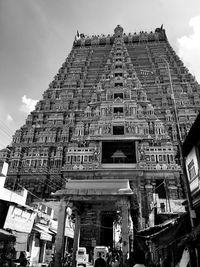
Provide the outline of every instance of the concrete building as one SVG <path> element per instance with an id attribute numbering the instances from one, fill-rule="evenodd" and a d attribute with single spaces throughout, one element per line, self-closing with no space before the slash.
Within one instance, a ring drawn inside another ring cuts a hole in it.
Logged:
<path id="1" fill-rule="evenodd" d="M 187 136 L 183 144 L 183 150 L 186 164 L 187 176 L 189 183 L 191 194 L 194 209 L 195 209 L 196 213 L 196 217 L 199 218 L 200 212 L 200 179 L 199 175 L 200 171 L 200 134 L 199 136 L 200 130 L 200 115 L 198 115 Z"/>

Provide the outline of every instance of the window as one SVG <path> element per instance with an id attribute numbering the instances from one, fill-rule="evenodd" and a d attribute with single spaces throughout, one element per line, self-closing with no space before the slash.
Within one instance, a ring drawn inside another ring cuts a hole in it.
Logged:
<path id="1" fill-rule="evenodd" d="M 112 163 L 116 164 L 121 163 L 129 164 L 136 163 L 136 155 L 135 142 L 131 141 L 123 141 L 119 140 L 117 141 L 103 141 L 102 144 L 102 163 Z"/>
<path id="2" fill-rule="evenodd" d="M 115 85 L 115 87 L 119 87 L 118 86 L 122 87 L 123 85 L 124 84 L 120 82 L 116 82 Z"/>
<path id="3" fill-rule="evenodd" d="M 124 135 L 124 126 L 113 126 L 113 135 Z"/>
<path id="4" fill-rule="evenodd" d="M 189 175 L 190 180 L 194 178 L 196 176 L 195 165 L 194 167 L 194 162 L 192 159 L 191 161 L 188 165 L 188 169 Z"/>
<path id="5" fill-rule="evenodd" d="M 123 107 L 114 107 L 113 111 L 115 112 L 113 113 L 123 113 Z"/>
<path id="6" fill-rule="evenodd" d="M 122 65 L 117 65 L 116 64 L 115 69 L 122 69 Z"/>
<path id="7" fill-rule="evenodd" d="M 115 93 L 114 95 L 114 99 L 120 98 L 123 99 L 123 93 Z"/>
<path id="8" fill-rule="evenodd" d="M 161 212 L 165 212 L 165 203 L 160 203 L 160 208 Z"/>
<path id="9" fill-rule="evenodd" d="M 115 77 L 122 77 L 122 73 L 115 73 Z"/>

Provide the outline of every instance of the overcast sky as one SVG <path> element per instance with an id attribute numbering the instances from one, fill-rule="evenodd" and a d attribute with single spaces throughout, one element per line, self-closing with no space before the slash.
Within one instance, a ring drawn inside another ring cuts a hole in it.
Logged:
<path id="1" fill-rule="evenodd" d="M 117 24 L 121 25 L 126 33 L 132 32 L 139 32 L 140 30 L 151 31 L 163 24 L 167 34 L 169 42 L 183 61 L 185 65 L 200 83 L 200 0 L 102 0 L 0 0 L 0 91 L 1 95 L 0 100 L 0 149 L 9 144 L 16 129 L 19 129 L 25 122 L 26 117 L 34 107 L 37 100 L 42 99 L 42 95 L 56 74 L 72 48 L 72 44 L 77 30 L 89 35 L 96 34 L 105 34 L 112 33 Z"/>

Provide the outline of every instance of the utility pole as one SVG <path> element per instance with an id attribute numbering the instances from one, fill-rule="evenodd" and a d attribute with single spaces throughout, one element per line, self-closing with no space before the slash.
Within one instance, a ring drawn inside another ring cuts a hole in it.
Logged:
<path id="1" fill-rule="evenodd" d="M 184 186 L 184 188 L 187 200 L 189 216 L 191 225 L 191 230 L 195 229 L 194 228 L 194 220 L 196 217 L 195 212 L 193 208 L 193 204 L 191 194 L 190 188 L 189 181 L 187 177 L 187 171 L 186 166 L 185 159 L 183 155 L 183 150 L 182 139 L 181 135 L 179 122 L 176 104 L 174 93 L 173 85 L 172 83 L 172 79 L 171 75 L 169 62 L 163 57 L 160 57 L 166 64 L 168 72 L 169 79 L 171 92 L 171 98 L 173 102 L 174 111 L 176 127 L 177 131 L 178 146 L 180 155 L 180 160 L 182 171 L 182 175 Z M 198 256 L 197 251 L 195 248 L 196 263 L 197 265 L 195 266 L 198 266 Z"/>

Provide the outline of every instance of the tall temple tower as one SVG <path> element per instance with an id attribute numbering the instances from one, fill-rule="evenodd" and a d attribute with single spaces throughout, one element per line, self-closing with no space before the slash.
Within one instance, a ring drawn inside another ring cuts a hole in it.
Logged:
<path id="1" fill-rule="evenodd" d="M 161 27 L 150 33 L 145 32 L 124 34 L 123 28 L 118 25 L 114 30 L 114 35 L 88 36 L 81 34 L 76 36 L 70 53 L 57 74 L 43 95 L 43 99 L 36 104 L 35 110 L 28 115 L 26 122 L 14 135 L 11 148 L 9 174 L 7 180 L 7 186 L 13 188 L 19 185 L 23 186 L 33 193 L 28 201 L 33 201 L 35 195 L 41 198 L 47 198 L 51 193 L 61 188 L 69 180 L 106 180 L 116 180 L 127 179 L 134 194 L 132 202 L 133 210 L 138 210 L 140 226 L 148 223 L 154 192 L 161 198 L 180 199 L 183 195 L 177 145 L 177 131 L 170 82 L 171 76 L 173 87 L 181 135 L 184 139 L 200 108 L 200 88 L 194 77 L 189 73 L 168 42 L 165 30 Z M 167 62 L 170 67 L 170 73 L 167 68 Z M 105 221 L 108 220 L 104 213 Z"/>

